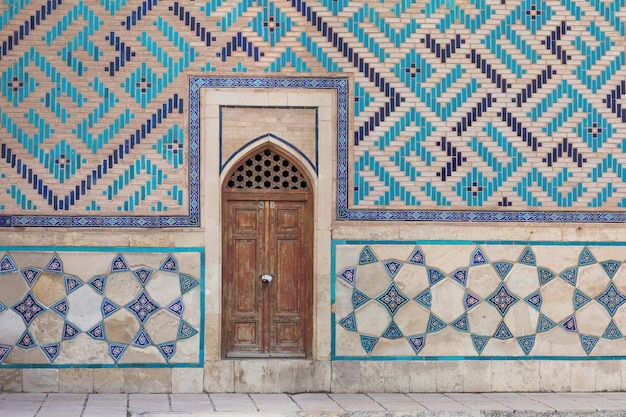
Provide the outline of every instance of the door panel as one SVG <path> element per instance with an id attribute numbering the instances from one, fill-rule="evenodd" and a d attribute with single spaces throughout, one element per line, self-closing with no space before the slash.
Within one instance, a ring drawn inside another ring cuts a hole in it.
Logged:
<path id="1" fill-rule="evenodd" d="M 297 201 L 290 201 L 287 194 L 259 193 L 258 200 L 243 200 L 255 197 L 253 192 L 224 198 L 224 254 L 223 271 L 224 303 L 224 348 L 226 357 L 249 356 L 303 357 L 310 353 L 310 325 L 312 298 L 312 250 L 310 246 L 312 229 L 309 199 L 299 194 L 291 197 Z M 260 278 L 263 274 L 271 274 L 274 278 L 270 284 L 263 284 Z"/>
<path id="2" fill-rule="evenodd" d="M 256 277 L 262 255 L 260 241 L 263 237 L 259 230 L 259 224 L 262 224 L 262 214 L 258 209 L 258 202 L 242 201 L 236 201 L 228 205 L 227 218 L 231 220 L 225 234 L 226 250 L 230 267 L 224 269 L 225 282 L 230 284 L 224 286 L 225 296 L 230 302 L 230 307 L 226 314 L 227 319 L 231 324 L 226 330 L 225 339 L 229 341 L 228 350 L 240 352 L 261 352 L 263 348 L 263 341 L 260 336 L 259 326 L 261 322 L 262 306 L 259 300 L 260 289 Z"/>

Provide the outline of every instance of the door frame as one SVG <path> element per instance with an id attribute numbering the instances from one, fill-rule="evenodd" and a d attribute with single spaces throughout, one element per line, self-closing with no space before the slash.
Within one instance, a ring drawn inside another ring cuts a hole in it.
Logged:
<path id="1" fill-rule="evenodd" d="M 228 342 L 228 329 L 226 324 L 230 317 L 226 291 L 228 274 L 226 270 L 228 253 L 227 246 L 227 206 L 230 201 L 297 201 L 306 203 L 307 230 L 304 237 L 307 256 L 309 260 L 305 274 L 307 278 L 304 287 L 304 310 L 302 314 L 304 325 L 303 343 L 305 358 L 311 358 L 313 354 L 313 336 L 315 276 L 315 215 L 315 185 L 307 169 L 295 158 L 273 143 L 269 142 L 253 148 L 239 156 L 231 165 L 222 178 L 221 191 L 220 241 L 221 253 L 221 290 L 220 294 L 221 308 L 221 338 L 220 347 L 222 359 L 234 359 L 247 357 L 260 359 L 269 358 L 284 359 L 294 357 L 287 354 L 283 355 L 257 355 L 227 356 Z M 242 161 L 267 149 L 280 155 L 294 165 L 306 180 L 309 186 L 307 190 L 276 190 L 272 189 L 262 190 L 227 190 L 226 186 L 229 178 Z"/>

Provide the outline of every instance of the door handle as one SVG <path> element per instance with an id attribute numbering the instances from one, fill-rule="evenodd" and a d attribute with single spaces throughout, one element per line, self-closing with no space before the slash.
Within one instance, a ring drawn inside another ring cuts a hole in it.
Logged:
<path id="1" fill-rule="evenodd" d="M 270 284 L 274 278 L 271 274 L 265 274 L 260 277 L 261 281 L 265 284 Z"/>

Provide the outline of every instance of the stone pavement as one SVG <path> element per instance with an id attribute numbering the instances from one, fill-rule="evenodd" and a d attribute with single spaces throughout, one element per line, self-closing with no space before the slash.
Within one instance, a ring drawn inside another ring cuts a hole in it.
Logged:
<path id="1" fill-rule="evenodd" d="M 223 417 L 232 416 L 267 417 L 345 417 L 349 416 L 370 417 L 392 417 L 396 416 L 419 417 L 469 416 L 473 417 L 528 416 L 626 416 L 626 392 L 599 392 L 595 393 L 488 393 L 478 394 L 456 393 L 437 394 L 427 393 L 379 393 L 357 394 L 314 393 L 292 394 L 56 394 L 34 393 L 0 393 L 0 417 Z"/>

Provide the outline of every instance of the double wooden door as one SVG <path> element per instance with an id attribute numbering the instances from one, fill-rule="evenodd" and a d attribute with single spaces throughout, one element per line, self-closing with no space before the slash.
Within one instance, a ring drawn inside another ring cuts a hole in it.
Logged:
<path id="1" fill-rule="evenodd" d="M 224 357 L 306 357 L 310 354 L 311 334 L 312 274 L 312 215 L 310 194 L 301 192 L 274 192 L 248 190 L 225 192 L 223 202 L 223 329 Z"/>

